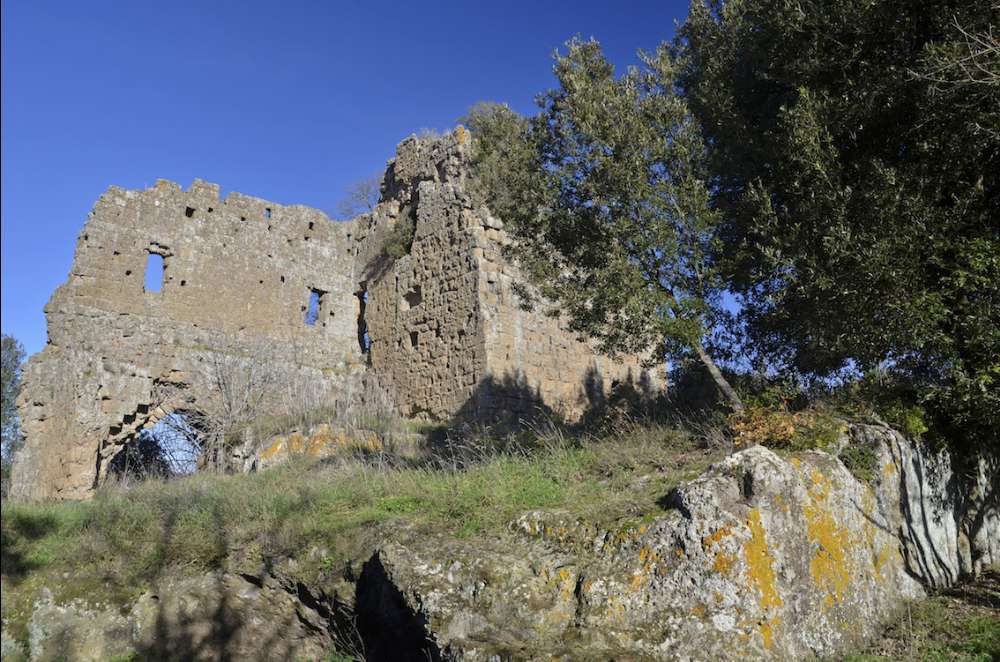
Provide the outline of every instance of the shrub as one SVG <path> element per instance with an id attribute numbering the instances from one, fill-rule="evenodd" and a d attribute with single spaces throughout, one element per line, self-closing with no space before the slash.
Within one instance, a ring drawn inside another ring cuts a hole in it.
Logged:
<path id="1" fill-rule="evenodd" d="M 415 210 L 407 205 L 402 211 L 396 223 L 386 235 L 383 246 L 383 251 L 393 259 L 398 259 L 410 254 L 414 238 L 416 226 L 416 215 Z"/>
<path id="2" fill-rule="evenodd" d="M 843 432 L 844 423 L 828 411 L 813 408 L 795 412 L 791 412 L 783 408 L 773 408 L 761 406 L 749 406 L 744 411 L 732 414 L 729 419 L 729 426 L 735 448 L 743 448 L 758 444 L 774 448 L 792 451 L 815 449 L 828 449 L 832 447 Z"/>

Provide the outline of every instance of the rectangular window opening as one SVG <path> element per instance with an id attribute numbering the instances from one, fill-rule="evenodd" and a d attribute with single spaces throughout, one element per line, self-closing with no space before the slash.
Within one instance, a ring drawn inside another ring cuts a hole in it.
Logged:
<path id="1" fill-rule="evenodd" d="M 148 253 L 144 280 L 144 292 L 161 292 L 165 278 L 165 271 L 166 267 L 163 256 L 159 254 L 150 252 Z"/>

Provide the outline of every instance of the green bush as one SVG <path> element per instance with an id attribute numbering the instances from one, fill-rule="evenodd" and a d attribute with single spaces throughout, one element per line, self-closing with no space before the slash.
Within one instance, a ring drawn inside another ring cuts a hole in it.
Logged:
<path id="1" fill-rule="evenodd" d="M 383 251 L 395 260 L 410 254 L 415 234 L 416 224 L 416 213 L 407 205 L 402 211 L 396 223 L 386 235 L 383 246 Z"/>

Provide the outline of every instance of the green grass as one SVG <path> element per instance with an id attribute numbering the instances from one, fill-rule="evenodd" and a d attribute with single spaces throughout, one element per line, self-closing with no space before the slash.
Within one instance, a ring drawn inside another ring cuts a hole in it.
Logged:
<path id="1" fill-rule="evenodd" d="M 381 532 L 443 533 L 460 537 L 503 535 L 509 522 L 528 509 L 558 508 L 584 520 L 608 525 L 660 511 L 657 501 L 677 482 L 697 476 L 719 454 L 700 450 L 682 433 L 665 427 L 636 427 L 600 439 L 578 440 L 554 432 L 468 460 L 442 459 L 422 467 L 394 468 L 358 461 L 329 466 L 292 462 L 257 474 L 225 476 L 202 474 L 172 481 L 146 483 L 131 489 L 101 488 L 90 502 L 5 504 L 2 513 L 4 620 L 22 624 L 42 585 L 51 588 L 59 601 L 75 597 L 126 604 L 164 573 L 234 567 L 244 571 L 295 558 L 302 578 L 321 583 L 339 568 L 370 553 Z"/>
<path id="2" fill-rule="evenodd" d="M 915 662 L 990 662 L 1000 659 L 1000 575 L 995 570 L 988 572 L 975 583 L 957 586 L 942 594 L 920 602 L 910 604 L 895 621 L 886 628 L 882 636 L 865 651 L 841 658 L 841 662 L 882 662 L 890 660 L 911 660 Z"/>

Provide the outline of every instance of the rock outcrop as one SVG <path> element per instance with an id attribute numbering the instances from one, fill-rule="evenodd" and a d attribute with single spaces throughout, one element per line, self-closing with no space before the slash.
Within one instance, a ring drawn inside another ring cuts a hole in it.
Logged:
<path id="1" fill-rule="evenodd" d="M 484 660 L 791 660 L 835 656 L 861 647 L 906 604 L 981 568 L 1000 563 L 996 465 L 984 461 L 965 496 L 958 498 L 948 456 L 930 451 L 883 426 L 852 425 L 842 442 L 867 447 L 878 466 L 871 483 L 858 481 L 835 456 L 816 450 L 785 458 L 758 446 L 732 455 L 663 497 L 664 512 L 611 530 L 552 511 L 526 512 L 494 536 L 463 539 L 418 533 L 396 526 L 366 563 L 355 562 L 328 594 L 295 579 L 297 564 L 281 561 L 258 574 L 216 573 L 192 577 L 164 577 L 125 610 L 79 601 L 57 606 L 47 594 L 36 604 L 28 626 L 31 660 L 93 660 L 138 654 L 141 659 L 321 659 L 333 650 L 363 652 L 367 661 Z M 5 655 L 16 655 L 19 644 L 5 635 Z"/>
<path id="2" fill-rule="evenodd" d="M 474 203 L 466 188 L 470 151 L 470 135 L 462 128 L 439 138 L 404 140 L 389 165 L 382 186 L 382 199 L 373 212 L 347 222 L 334 222 L 320 211 L 300 206 L 284 206 L 233 192 L 220 200 L 218 186 L 197 181 L 186 191 L 165 180 L 142 192 L 110 188 L 95 205 L 80 235 L 69 279 L 47 304 L 48 346 L 26 364 L 19 408 L 26 444 L 14 463 L 11 493 L 16 498 L 83 498 L 105 480 L 115 458 L 145 430 L 170 414 L 201 411 L 215 394 L 207 370 L 220 361 L 278 367 L 287 379 L 310 387 L 344 406 L 360 406 L 378 396 L 407 416 L 444 420 L 511 418 L 552 411 L 573 419 L 601 400 L 614 383 L 650 392 L 658 383 L 634 356 L 609 361 L 542 309 L 523 311 L 513 288 L 521 276 L 502 254 L 508 239 L 499 220 Z M 383 249 L 387 233 L 402 222 L 415 224 L 410 254 L 394 260 Z M 158 291 L 147 291 L 143 281 L 147 260 L 162 261 L 163 277 Z M 240 460 L 249 467 L 258 448 L 249 448 Z"/>
<path id="3" fill-rule="evenodd" d="M 29 649 L 25 651 L 11 647 L 11 657 L 18 652 L 33 661 L 98 661 L 114 659 L 169 660 L 291 660 L 320 660 L 334 646 L 334 640 L 328 627 L 330 613 L 295 586 L 283 586 L 271 576 L 264 580 L 227 573 L 213 573 L 198 577 L 164 580 L 155 591 L 142 594 L 129 611 L 123 613 L 115 607 L 77 600 L 67 604 L 55 604 L 50 593 L 45 592 L 34 608 L 28 627 Z"/>
<path id="4" fill-rule="evenodd" d="M 923 596 L 927 588 L 951 585 L 965 571 L 1000 562 L 996 467 L 982 465 L 975 508 L 958 496 L 946 456 L 932 454 L 884 427 L 852 426 L 850 442 L 871 445 L 879 465 L 878 475 L 872 486 L 858 481 L 837 458 L 817 450 L 787 460 L 760 446 L 733 455 L 669 495 L 666 515 L 617 531 L 605 531 L 554 513 L 530 513 L 512 525 L 519 539 L 488 544 L 439 539 L 384 544 L 367 564 L 359 582 L 357 609 L 378 661 L 409 659 L 488 660 L 502 659 L 647 660 L 803 659 L 838 654 L 864 644 L 906 601 Z M 394 649 L 379 637 L 402 626 L 410 627 L 409 649 Z"/>

